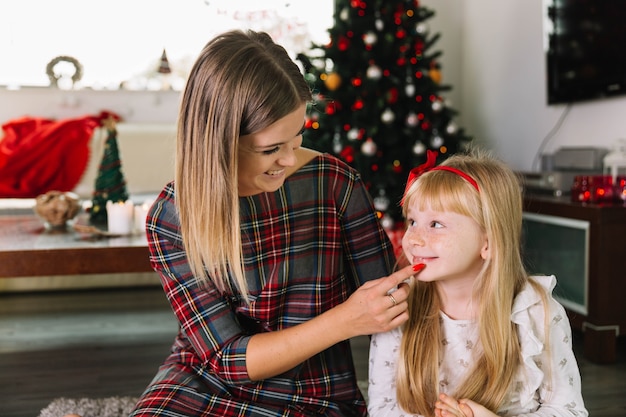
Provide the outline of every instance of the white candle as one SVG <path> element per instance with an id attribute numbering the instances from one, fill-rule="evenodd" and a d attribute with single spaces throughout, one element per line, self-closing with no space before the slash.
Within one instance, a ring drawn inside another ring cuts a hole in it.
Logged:
<path id="1" fill-rule="evenodd" d="M 132 201 L 128 200 L 124 202 L 117 202 L 107 201 L 106 205 L 107 213 L 107 220 L 108 232 L 114 234 L 127 235 L 132 232 L 133 222 L 133 205 Z"/>
<path id="2" fill-rule="evenodd" d="M 146 201 L 142 205 L 138 205 L 134 207 L 134 227 L 136 233 L 145 233 L 146 218 L 150 206 Z"/>

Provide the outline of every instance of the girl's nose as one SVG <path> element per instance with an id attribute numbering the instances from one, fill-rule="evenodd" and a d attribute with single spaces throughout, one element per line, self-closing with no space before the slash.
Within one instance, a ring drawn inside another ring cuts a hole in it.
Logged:
<path id="1" fill-rule="evenodd" d="M 407 230 L 407 239 L 408 243 L 413 244 L 411 245 L 423 246 L 425 242 L 421 235 L 418 231 L 413 229 L 414 230 Z"/>

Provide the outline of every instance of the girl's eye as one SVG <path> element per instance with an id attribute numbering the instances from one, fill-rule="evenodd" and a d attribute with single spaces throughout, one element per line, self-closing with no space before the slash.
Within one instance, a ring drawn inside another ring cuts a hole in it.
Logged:
<path id="1" fill-rule="evenodd" d="M 296 136 L 300 136 L 303 135 L 306 130 L 307 129 L 303 126 L 302 128 Z"/>
<path id="2" fill-rule="evenodd" d="M 435 228 L 442 228 L 443 226 L 442 224 L 437 221 L 432 221 L 430 225 L 430 227 Z"/>
<path id="3" fill-rule="evenodd" d="M 263 151 L 262 152 L 263 155 L 270 155 L 275 153 L 279 151 L 280 148 L 278 147 L 276 147 L 271 149 Z"/>

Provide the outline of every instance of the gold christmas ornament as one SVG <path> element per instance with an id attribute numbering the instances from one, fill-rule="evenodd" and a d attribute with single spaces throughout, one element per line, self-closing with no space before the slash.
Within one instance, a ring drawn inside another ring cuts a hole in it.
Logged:
<path id="1" fill-rule="evenodd" d="M 329 73 L 331 74 L 326 74 L 325 80 L 324 78 L 323 80 L 325 85 L 330 91 L 334 91 L 339 88 L 342 82 L 342 80 L 339 74 L 335 73 Z"/>
<path id="2" fill-rule="evenodd" d="M 440 84 L 442 80 L 442 75 L 440 70 L 435 68 L 429 70 L 429 75 L 432 80 L 437 84 Z"/>

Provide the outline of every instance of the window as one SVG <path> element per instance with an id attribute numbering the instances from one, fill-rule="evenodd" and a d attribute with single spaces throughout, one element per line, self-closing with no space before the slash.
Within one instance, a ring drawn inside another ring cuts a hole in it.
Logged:
<path id="1" fill-rule="evenodd" d="M 0 55 L 3 65 L 0 75 L 0 84 L 13 88 L 24 86 L 49 86 L 50 80 L 47 69 L 49 63 L 59 57 L 69 57 L 78 61 L 78 66 L 70 60 L 61 60 L 53 66 L 53 76 L 69 81 L 78 68 L 82 69 L 81 79 L 74 84 L 74 88 L 85 87 L 96 89 L 118 89 L 122 83 L 126 89 L 144 90 L 159 89 L 162 85 L 157 70 L 164 50 L 172 72 L 168 75 L 170 86 L 176 90 L 181 89 L 188 70 L 205 43 L 216 34 L 229 29 L 244 28 L 267 31 L 279 43 L 292 53 L 306 51 L 311 42 L 326 43 L 333 16 L 334 0 L 323 0 L 315 3 L 283 0 L 109 0 L 102 2 L 83 0 L 21 0 L 0 3 L 0 13 L 4 18 L 0 28 Z"/>

